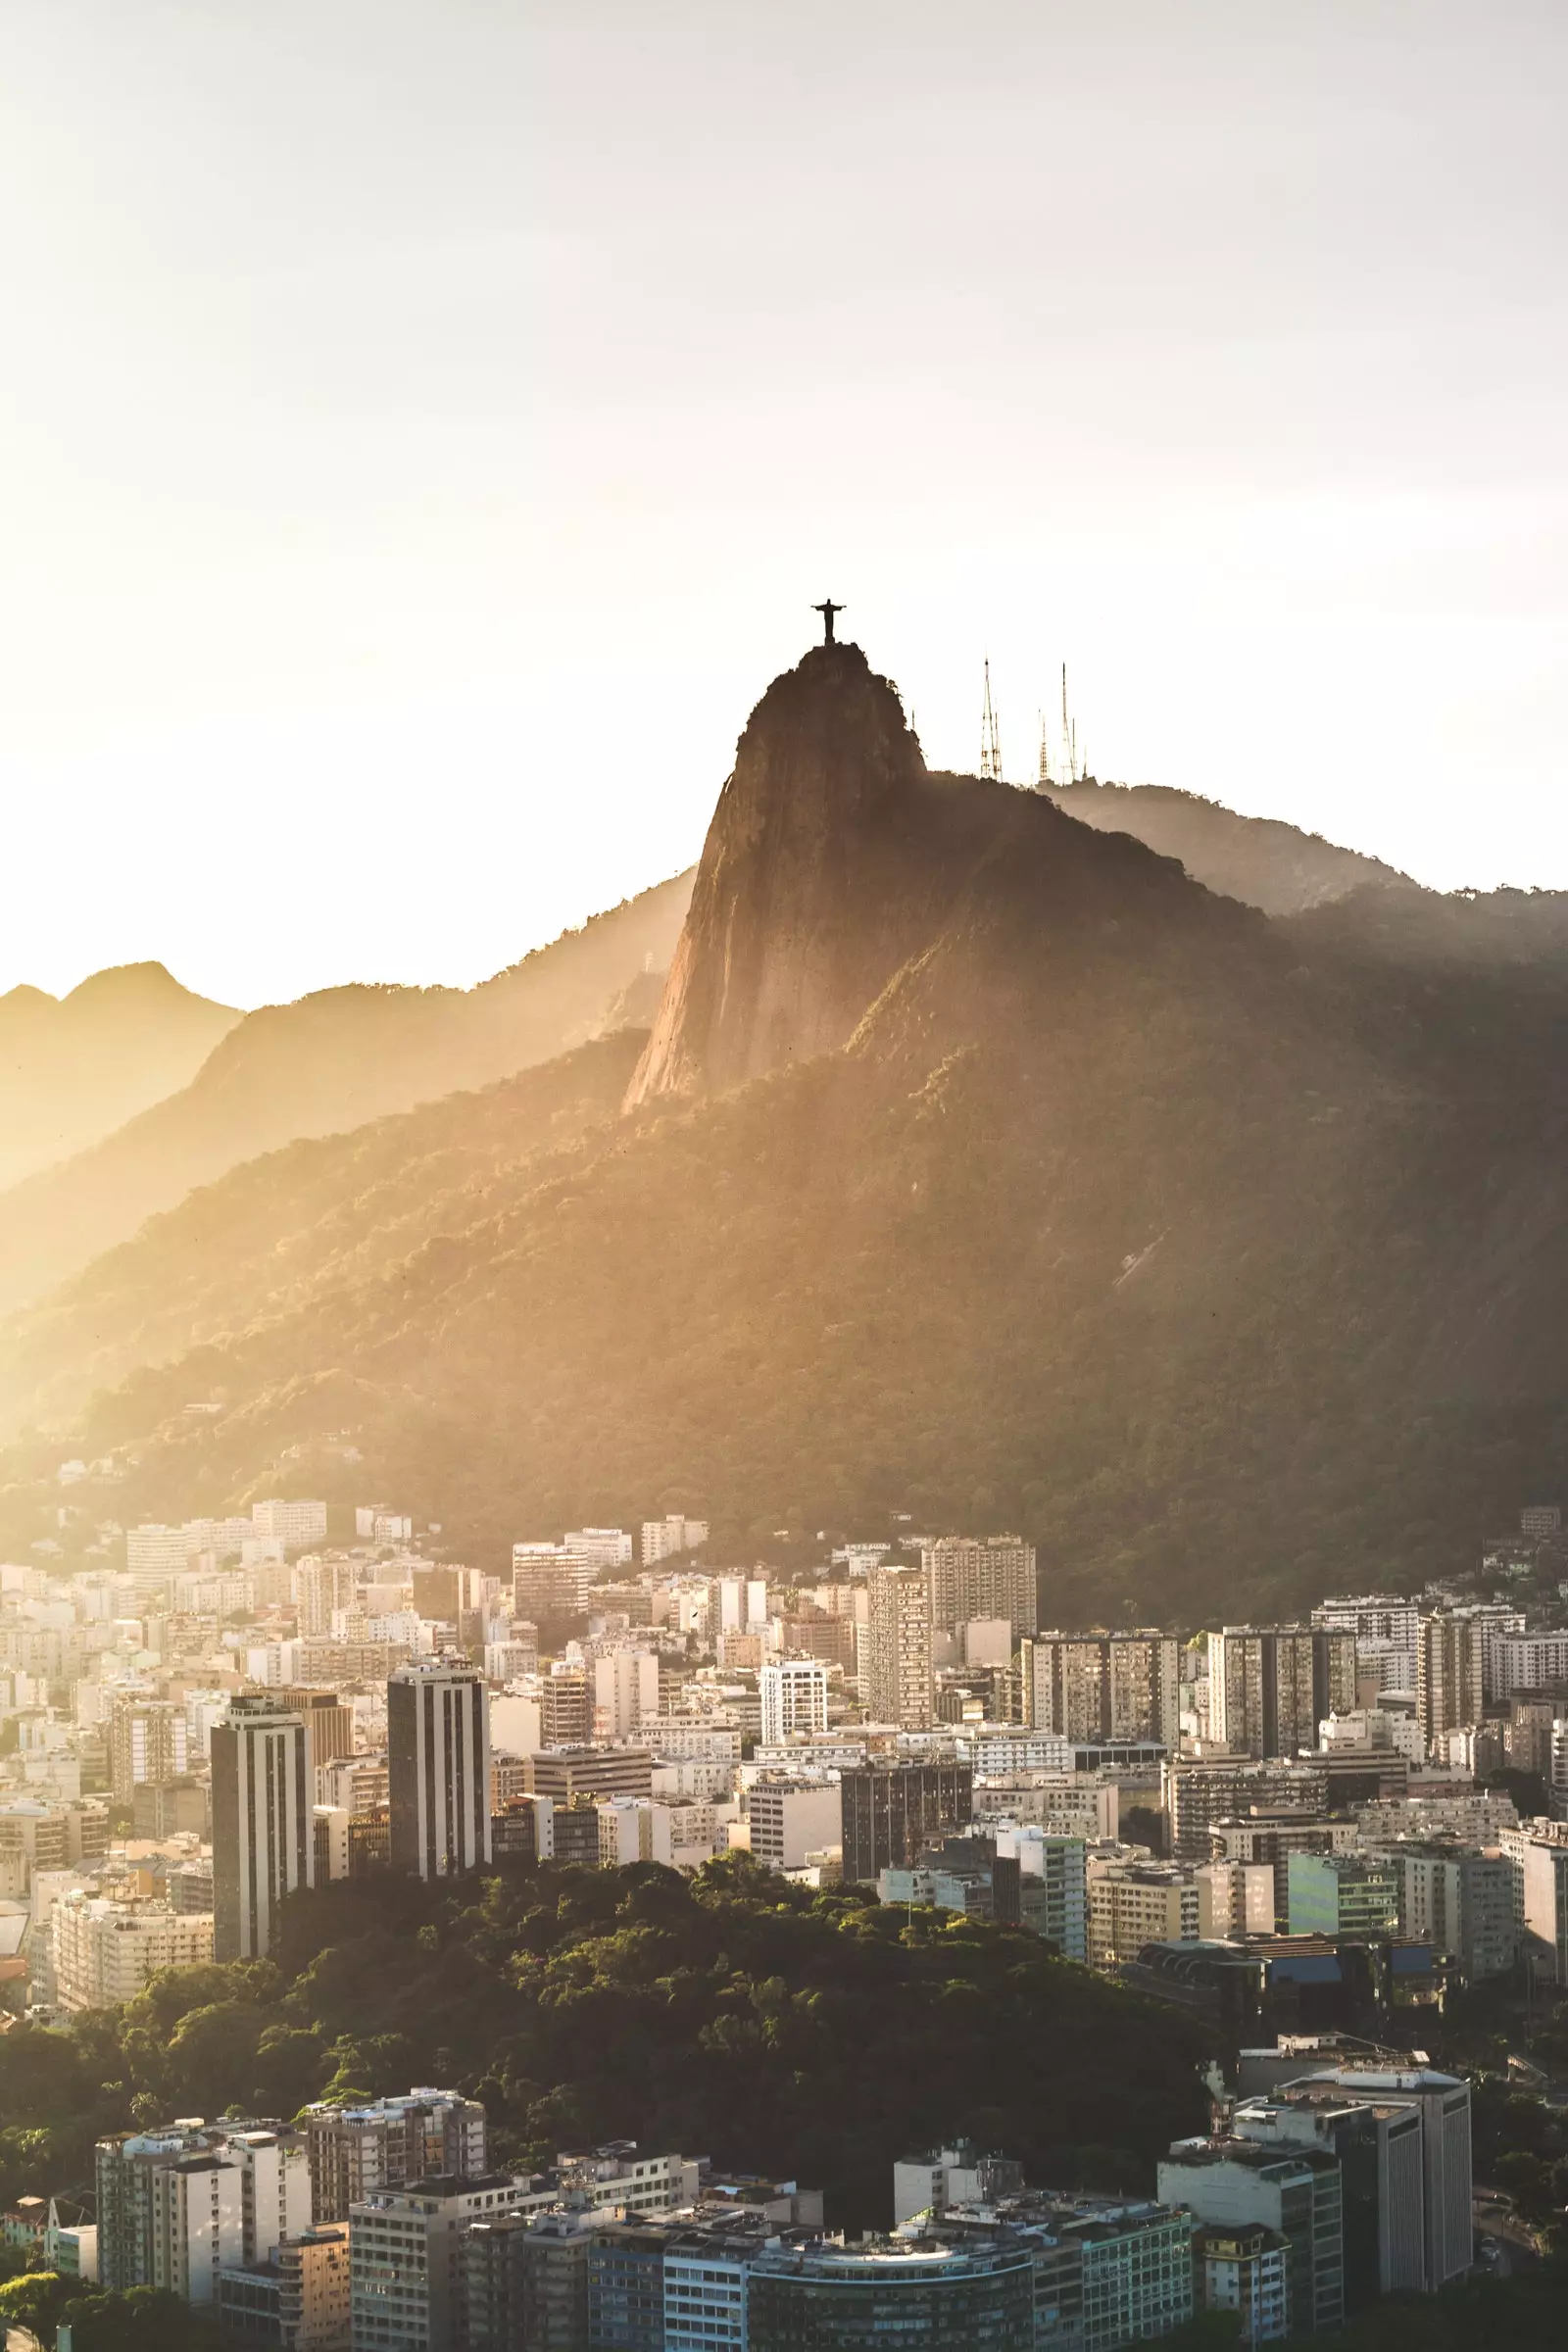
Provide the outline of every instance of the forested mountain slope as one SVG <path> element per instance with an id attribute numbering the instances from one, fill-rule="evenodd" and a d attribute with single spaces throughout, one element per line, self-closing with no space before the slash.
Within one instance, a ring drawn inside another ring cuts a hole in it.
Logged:
<path id="1" fill-rule="evenodd" d="M 287 1005 L 264 1007 L 240 1020 L 184 1090 L 157 1103 L 92 1149 L 0 1196 L 0 1309 L 39 1297 L 162 1211 L 235 1165 L 302 1137 L 347 1132 L 375 1117 L 503 1077 L 559 1055 L 625 1014 L 618 1002 L 650 971 L 666 967 L 684 917 L 691 878 L 682 875 L 598 916 L 473 990 L 360 986 L 323 991 Z"/>
<path id="2" fill-rule="evenodd" d="M 1457 998 L 1425 976 L 1217 898 L 1137 842 L 1076 824 L 1040 796 L 924 772 L 891 694 L 857 655 L 814 709 L 810 658 L 759 706 L 710 834 L 686 931 L 626 1119 L 590 1129 L 563 1160 L 511 1159 L 395 1266 L 346 1252 L 243 1323 L 245 1285 L 225 1298 L 226 1337 L 191 1361 L 141 1372 L 88 1414 L 78 1444 L 136 1455 L 126 1508 L 213 1508 L 289 1460 L 325 1486 L 337 1475 L 327 1440 L 352 1430 L 364 1481 L 440 1518 L 476 1553 L 590 1514 L 627 1521 L 668 1499 L 711 1511 L 738 1545 L 779 1525 L 859 1525 L 901 1507 L 926 1525 L 1020 1525 L 1040 1543 L 1052 1614 L 1282 1606 L 1353 1576 L 1423 1575 L 1468 1557 L 1477 1535 L 1561 1460 L 1568 1377 L 1568 1253 L 1555 1229 L 1568 1105 L 1564 992 L 1531 972 L 1532 1018 L 1516 1020 L 1505 973 Z M 176 1252 L 154 1272 L 145 1236 L 121 1261 L 125 1300 L 182 1282 Z M 196 1393 L 223 1392 L 228 1410 L 193 1421 L 181 1407 Z M 96 1269 L 71 1311 L 92 1315 Z"/>

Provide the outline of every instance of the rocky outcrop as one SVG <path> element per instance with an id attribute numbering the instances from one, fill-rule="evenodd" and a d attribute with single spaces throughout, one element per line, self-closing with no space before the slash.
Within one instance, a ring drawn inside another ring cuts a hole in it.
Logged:
<path id="1" fill-rule="evenodd" d="M 893 685 L 874 674 L 858 646 L 817 646 L 792 670 L 774 681 L 751 715 L 710 826 L 689 912 L 646 1054 L 627 1101 L 725 1089 L 795 1059 L 813 1056 L 845 1043 L 868 1004 L 909 950 L 910 827 L 926 766 Z"/>

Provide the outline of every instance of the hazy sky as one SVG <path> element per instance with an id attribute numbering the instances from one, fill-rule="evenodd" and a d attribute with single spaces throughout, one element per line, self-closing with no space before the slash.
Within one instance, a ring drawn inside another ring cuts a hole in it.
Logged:
<path id="1" fill-rule="evenodd" d="M 469 980 L 694 858 L 748 709 L 817 632 L 810 603 L 832 592 L 851 634 L 904 689 L 932 764 L 974 766 L 982 655 L 989 649 L 1009 775 L 1033 772 L 1037 712 L 1065 658 L 1092 767 L 1291 817 L 1447 886 L 1508 879 L 1568 887 L 1568 451 L 1565 440 L 1568 12 L 1560 3 L 1349 0 L 8 0 L 0 90 L 0 792 L 8 853 L 0 977 L 62 989 L 103 963 L 155 956 L 192 985 L 246 1004 L 346 978 Z"/>

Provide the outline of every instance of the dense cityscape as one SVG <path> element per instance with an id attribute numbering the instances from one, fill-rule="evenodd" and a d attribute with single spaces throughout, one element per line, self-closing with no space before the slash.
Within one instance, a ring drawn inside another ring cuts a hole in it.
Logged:
<path id="1" fill-rule="evenodd" d="M 992 1922 L 1200 2021 L 1211 2041 L 1207 2133 L 1175 2141 L 1138 2193 L 1030 2180 L 1006 2147 L 907 2150 L 891 2179 L 890 2229 L 847 2234 L 812 2184 L 725 2172 L 704 2150 L 597 2145 L 522 2174 L 491 2162 L 484 2105 L 450 2083 L 271 2116 L 149 2117 L 98 2144 L 93 2180 L 35 2182 L 5 2214 L 11 2250 L 86 2288 L 167 2290 L 239 2342 L 316 2348 L 788 2346 L 831 2313 L 834 2342 L 858 2343 L 914 2311 L 928 2342 L 1109 2348 L 1176 2331 L 1206 2310 L 1235 2314 L 1246 2344 L 1325 2333 L 1393 2293 L 1432 2294 L 1483 2263 L 1529 2259 L 1530 2232 L 1475 2237 L 1470 2080 L 1429 2062 L 1451 2005 L 1493 1984 L 1544 1999 L 1568 1980 L 1568 1633 L 1557 1625 L 1568 1560 L 1558 1510 L 1528 1507 L 1461 1588 L 1329 1598 L 1298 1624 L 1070 1632 L 1042 1627 L 1036 1550 L 1013 1535 L 824 1542 L 808 1573 L 711 1565 L 706 1523 L 681 1516 L 515 1544 L 510 1579 L 453 1562 L 397 1508 L 274 1499 L 241 1517 L 124 1529 L 123 1567 L 0 1567 L 0 1692 L 7 1734 L 0 1814 L 0 1968 L 12 2029 L 67 2032 L 173 1972 L 275 1958 L 291 1898 L 343 1882 L 443 1882 L 544 1869 L 701 1871 L 723 1855 L 807 1889 L 858 1888 L 883 1906 Z"/>

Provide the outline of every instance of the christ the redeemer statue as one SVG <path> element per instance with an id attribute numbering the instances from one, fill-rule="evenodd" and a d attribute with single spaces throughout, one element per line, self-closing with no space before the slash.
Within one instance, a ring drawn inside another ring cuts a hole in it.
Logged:
<path id="1" fill-rule="evenodd" d="M 835 643 L 834 622 L 836 614 L 846 609 L 830 599 L 812 607 L 824 616 L 824 644 L 830 645 Z"/>

